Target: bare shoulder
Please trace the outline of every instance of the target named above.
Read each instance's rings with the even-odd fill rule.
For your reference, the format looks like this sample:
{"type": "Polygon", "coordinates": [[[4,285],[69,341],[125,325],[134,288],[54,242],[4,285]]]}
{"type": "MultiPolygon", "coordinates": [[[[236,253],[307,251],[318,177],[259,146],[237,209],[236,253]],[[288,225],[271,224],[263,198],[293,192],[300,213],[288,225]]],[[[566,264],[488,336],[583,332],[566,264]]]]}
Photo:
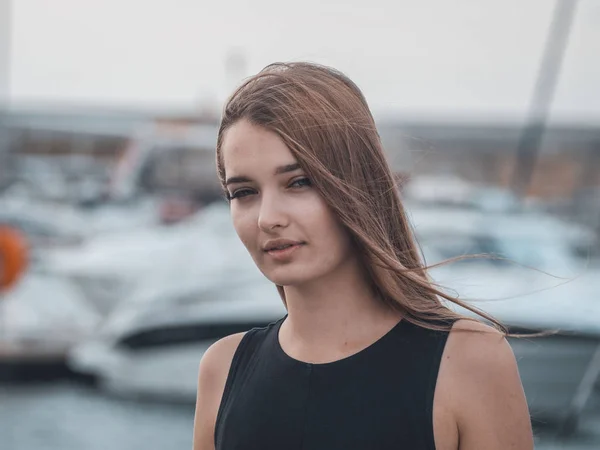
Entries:
{"type": "Polygon", "coordinates": [[[503,357],[510,360],[512,356],[512,351],[510,346],[502,333],[490,326],[475,320],[462,319],[457,321],[452,328],[448,340],[448,344],[451,350],[457,347],[461,348],[459,353],[453,356],[461,356],[460,362],[467,364],[475,364],[488,361],[493,360],[498,362],[497,357],[503,357]]]}
{"type": "Polygon", "coordinates": [[[242,332],[227,336],[213,343],[205,352],[201,358],[199,370],[199,377],[208,379],[222,376],[224,371],[226,376],[227,375],[234,355],[242,339],[246,333],[242,332]]]}
{"type": "Polygon", "coordinates": [[[465,319],[457,321],[450,332],[444,353],[440,373],[444,375],[443,385],[445,390],[449,389],[454,394],[446,397],[456,422],[460,437],[460,450],[482,448],[490,449],[503,448],[526,449],[533,448],[529,413],[519,374],[516,360],[511,347],[504,335],[492,327],[479,322],[465,319]]]}
{"type": "Polygon", "coordinates": [[[197,403],[205,404],[209,400],[213,400],[209,403],[214,407],[217,402],[220,403],[221,398],[234,355],[241,341],[246,333],[237,333],[223,338],[212,344],[205,352],[202,357],[199,365],[198,384],[198,396],[197,403]]]}
{"type": "Polygon", "coordinates": [[[494,328],[477,321],[464,319],[456,322],[450,332],[444,353],[444,363],[452,374],[458,376],[468,384],[476,383],[480,386],[502,382],[507,375],[518,376],[518,371],[515,358],[511,347],[504,335],[494,328]]]}
{"type": "Polygon", "coordinates": [[[205,352],[201,359],[199,366],[198,384],[193,438],[194,450],[214,450],[214,433],[216,418],[233,358],[238,347],[245,333],[237,333],[221,339],[211,345],[205,352]]]}

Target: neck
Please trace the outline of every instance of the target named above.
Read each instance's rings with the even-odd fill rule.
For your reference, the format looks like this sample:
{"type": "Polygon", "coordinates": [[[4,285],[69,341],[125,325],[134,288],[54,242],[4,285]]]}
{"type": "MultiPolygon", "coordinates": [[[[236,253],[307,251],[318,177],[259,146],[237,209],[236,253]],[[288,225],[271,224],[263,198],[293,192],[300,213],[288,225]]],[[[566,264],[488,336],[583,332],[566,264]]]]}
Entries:
{"type": "Polygon", "coordinates": [[[308,358],[318,355],[327,360],[326,353],[337,354],[348,348],[350,352],[353,347],[359,348],[375,340],[389,330],[401,317],[376,297],[371,290],[361,267],[356,261],[351,261],[328,276],[303,285],[284,287],[288,312],[288,316],[281,330],[280,339],[283,346],[293,353],[302,354],[308,358]]]}

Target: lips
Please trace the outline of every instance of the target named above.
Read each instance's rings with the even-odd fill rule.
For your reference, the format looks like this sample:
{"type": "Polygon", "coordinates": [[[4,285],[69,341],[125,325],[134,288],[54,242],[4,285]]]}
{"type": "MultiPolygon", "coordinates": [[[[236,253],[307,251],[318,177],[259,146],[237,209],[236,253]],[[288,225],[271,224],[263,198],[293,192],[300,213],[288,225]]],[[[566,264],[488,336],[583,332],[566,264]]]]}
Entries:
{"type": "Polygon", "coordinates": [[[263,252],[269,252],[275,250],[283,250],[290,247],[294,246],[303,245],[305,242],[291,240],[287,239],[277,239],[268,241],[267,241],[263,247],[263,252]]]}
{"type": "Polygon", "coordinates": [[[288,244],[280,246],[269,248],[266,250],[269,251],[284,250],[294,245],[298,245],[296,244],[288,244]]]}
{"type": "Polygon", "coordinates": [[[295,259],[296,256],[300,250],[304,245],[301,243],[296,243],[288,246],[287,244],[280,246],[276,247],[272,247],[272,249],[265,252],[271,260],[277,263],[288,263],[295,259]]]}

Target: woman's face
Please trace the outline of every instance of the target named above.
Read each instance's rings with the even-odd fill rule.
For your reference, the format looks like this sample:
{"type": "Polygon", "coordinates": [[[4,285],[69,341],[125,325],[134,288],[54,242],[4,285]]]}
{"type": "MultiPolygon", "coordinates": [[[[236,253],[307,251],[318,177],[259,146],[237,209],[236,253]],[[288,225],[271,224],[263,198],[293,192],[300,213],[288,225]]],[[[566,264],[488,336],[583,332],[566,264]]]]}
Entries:
{"type": "Polygon", "coordinates": [[[222,145],[222,155],[226,176],[227,191],[231,199],[231,214],[236,232],[263,274],[274,283],[283,286],[296,285],[316,280],[331,274],[350,260],[350,239],[320,195],[311,185],[311,181],[298,165],[292,153],[280,137],[275,133],[241,119],[227,130],[222,145]]]}

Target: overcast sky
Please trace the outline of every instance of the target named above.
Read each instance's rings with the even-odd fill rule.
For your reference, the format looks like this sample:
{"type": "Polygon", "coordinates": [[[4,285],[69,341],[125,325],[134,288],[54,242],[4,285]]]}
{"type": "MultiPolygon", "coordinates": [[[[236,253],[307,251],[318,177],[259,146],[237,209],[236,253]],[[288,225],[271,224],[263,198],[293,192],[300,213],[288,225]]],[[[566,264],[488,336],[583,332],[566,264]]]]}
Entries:
{"type": "MultiPolygon", "coordinates": [[[[310,60],[336,66],[358,82],[374,110],[403,113],[522,115],[527,107],[555,1],[545,0],[322,0],[287,1],[277,0],[228,0],[211,2],[196,0],[13,0],[9,89],[12,103],[62,102],[106,105],[191,107],[206,97],[221,102],[235,80],[225,74],[225,55],[236,49],[246,55],[246,74],[253,73],[274,60],[310,60]]],[[[580,0],[553,108],[555,115],[600,119],[600,0],[580,0]]]]}

